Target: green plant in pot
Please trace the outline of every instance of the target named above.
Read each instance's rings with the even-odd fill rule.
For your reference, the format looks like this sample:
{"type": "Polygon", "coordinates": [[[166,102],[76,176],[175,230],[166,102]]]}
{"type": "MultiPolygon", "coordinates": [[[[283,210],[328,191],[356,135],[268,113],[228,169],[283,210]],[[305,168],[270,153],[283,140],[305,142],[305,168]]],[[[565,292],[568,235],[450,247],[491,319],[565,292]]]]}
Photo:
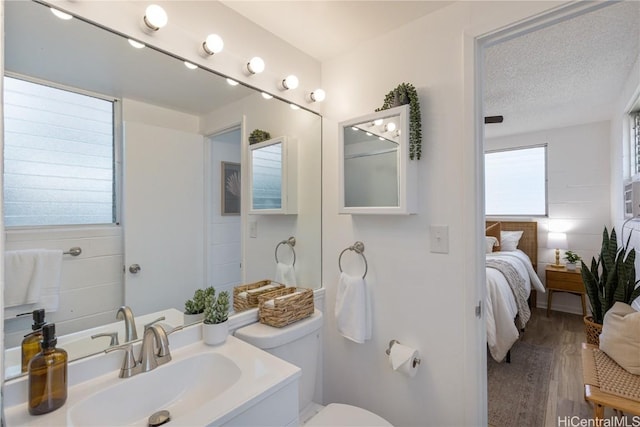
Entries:
{"type": "Polygon", "coordinates": [[[615,229],[609,234],[606,226],[603,231],[602,246],[598,259],[592,258],[591,267],[587,268],[584,262],[581,262],[581,273],[586,292],[590,302],[592,316],[586,316],[584,320],[587,334],[587,342],[598,346],[604,315],[617,301],[630,304],[640,295],[640,287],[636,287],[640,281],[636,280],[635,259],[636,253],[634,248],[629,248],[630,234],[625,245],[618,247],[615,229]]]}
{"type": "Polygon", "coordinates": [[[215,293],[206,296],[205,301],[203,328],[203,340],[206,344],[213,345],[218,345],[224,343],[228,335],[228,317],[230,304],[229,303],[229,293],[223,290],[216,298],[215,293]]]}
{"type": "Polygon", "coordinates": [[[216,293],[213,287],[209,287],[204,289],[197,289],[194,293],[193,298],[185,301],[185,305],[184,314],[185,315],[184,324],[188,324],[202,320],[204,315],[205,307],[205,301],[208,295],[212,295],[216,293]]]}
{"type": "Polygon", "coordinates": [[[581,260],[581,257],[576,253],[570,250],[566,250],[564,258],[567,262],[567,269],[570,270],[575,270],[577,262],[581,260]]]}

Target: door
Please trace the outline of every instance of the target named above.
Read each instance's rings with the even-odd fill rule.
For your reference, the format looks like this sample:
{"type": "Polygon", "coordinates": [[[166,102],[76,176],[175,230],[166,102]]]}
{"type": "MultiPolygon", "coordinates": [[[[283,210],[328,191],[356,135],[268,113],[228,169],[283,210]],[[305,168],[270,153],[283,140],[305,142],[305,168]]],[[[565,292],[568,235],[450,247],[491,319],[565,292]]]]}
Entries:
{"type": "Polygon", "coordinates": [[[200,135],[128,121],[124,126],[123,204],[125,304],[130,306],[136,315],[144,314],[172,307],[183,311],[185,300],[191,298],[195,289],[204,287],[204,140],[200,135]]]}

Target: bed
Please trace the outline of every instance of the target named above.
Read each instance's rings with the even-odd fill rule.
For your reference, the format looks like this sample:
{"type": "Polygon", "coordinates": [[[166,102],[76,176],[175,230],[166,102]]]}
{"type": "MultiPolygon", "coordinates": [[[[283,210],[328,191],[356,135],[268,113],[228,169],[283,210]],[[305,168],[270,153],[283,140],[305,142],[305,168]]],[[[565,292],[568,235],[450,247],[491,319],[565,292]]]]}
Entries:
{"type": "Polygon", "coordinates": [[[487,344],[491,355],[498,362],[508,359],[510,348],[518,339],[530,316],[530,306],[535,307],[536,292],[546,292],[534,268],[537,264],[537,223],[530,221],[487,221],[485,234],[487,243],[486,264],[486,276],[487,288],[485,304],[486,314],[487,344]]]}

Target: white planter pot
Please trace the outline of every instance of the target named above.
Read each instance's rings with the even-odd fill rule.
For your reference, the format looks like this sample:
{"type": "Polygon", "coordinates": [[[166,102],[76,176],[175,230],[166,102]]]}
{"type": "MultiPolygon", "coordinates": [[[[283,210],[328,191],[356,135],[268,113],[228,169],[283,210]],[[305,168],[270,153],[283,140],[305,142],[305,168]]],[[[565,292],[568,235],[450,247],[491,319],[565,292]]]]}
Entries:
{"type": "Polygon", "coordinates": [[[194,314],[188,314],[184,313],[183,315],[184,319],[183,318],[183,323],[185,326],[188,325],[203,321],[204,315],[204,313],[194,314]]]}
{"type": "Polygon", "coordinates": [[[567,270],[571,270],[572,271],[576,270],[577,263],[571,263],[567,262],[566,265],[567,270]]]}
{"type": "Polygon", "coordinates": [[[204,323],[202,324],[203,338],[204,343],[208,345],[218,345],[222,344],[226,341],[229,331],[228,320],[224,322],[217,324],[208,324],[204,323]]]}

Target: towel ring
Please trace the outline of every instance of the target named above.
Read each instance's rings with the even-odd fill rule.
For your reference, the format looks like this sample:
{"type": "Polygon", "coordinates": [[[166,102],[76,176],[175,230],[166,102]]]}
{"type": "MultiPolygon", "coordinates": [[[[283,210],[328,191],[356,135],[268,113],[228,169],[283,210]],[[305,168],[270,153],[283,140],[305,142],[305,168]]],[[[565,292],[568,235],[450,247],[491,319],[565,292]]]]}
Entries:
{"type": "Polygon", "coordinates": [[[338,261],[340,273],[344,272],[343,271],[341,265],[341,259],[344,253],[348,250],[353,251],[362,256],[365,264],[365,269],[364,273],[362,277],[363,279],[366,277],[368,270],[368,265],[367,260],[364,254],[364,248],[365,250],[364,244],[360,241],[356,241],[353,245],[346,248],[340,253],[338,261]]]}
{"type": "Polygon", "coordinates": [[[295,266],[296,258],[296,254],[294,248],[296,241],[295,237],[292,236],[288,238],[288,239],[280,241],[275,248],[275,258],[276,264],[279,263],[278,256],[278,248],[282,245],[284,244],[289,246],[291,250],[293,255],[293,259],[292,266],[295,266]]]}

